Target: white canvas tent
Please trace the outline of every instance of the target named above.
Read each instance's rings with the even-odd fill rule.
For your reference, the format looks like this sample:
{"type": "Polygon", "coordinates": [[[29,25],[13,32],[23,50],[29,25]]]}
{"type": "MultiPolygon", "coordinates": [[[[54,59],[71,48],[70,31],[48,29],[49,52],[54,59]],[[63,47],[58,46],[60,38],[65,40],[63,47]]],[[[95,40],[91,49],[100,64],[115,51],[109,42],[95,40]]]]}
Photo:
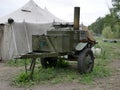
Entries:
{"type": "Polygon", "coordinates": [[[62,21],[50,13],[47,9],[43,9],[38,6],[33,0],[30,0],[26,5],[12,13],[8,15],[1,18],[0,19],[0,51],[0,59],[5,60],[7,60],[12,59],[24,54],[32,51],[32,35],[42,34],[46,33],[46,32],[51,26],[53,21],[60,22],[62,21]],[[9,18],[12,18],[14,21],[15,22],[11,24],[7,23],[7,22],[9,18]]]}

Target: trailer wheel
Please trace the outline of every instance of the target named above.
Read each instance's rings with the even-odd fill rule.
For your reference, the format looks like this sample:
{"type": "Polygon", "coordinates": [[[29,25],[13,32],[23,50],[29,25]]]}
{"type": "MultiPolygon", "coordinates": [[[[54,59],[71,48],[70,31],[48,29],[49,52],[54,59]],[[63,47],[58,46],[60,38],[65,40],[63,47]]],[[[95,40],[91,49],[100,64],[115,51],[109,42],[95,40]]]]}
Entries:
{"type": "Polygon", "coordinates": [[[56,67],[57,63],[57,58],[56,57],[52,58],[54,57],[50,58],[41,58],[41,64],[43,68],[54,67],[56,67]]]}
{"type": "Polygon", "coordinates": [[[94,65],[94,57],[93,53],[90,48],[87,48],[85,49],[81,52],[80,53],[78,59],[78,69],[81,74],[89,73],[92,72],[94,65]]]}

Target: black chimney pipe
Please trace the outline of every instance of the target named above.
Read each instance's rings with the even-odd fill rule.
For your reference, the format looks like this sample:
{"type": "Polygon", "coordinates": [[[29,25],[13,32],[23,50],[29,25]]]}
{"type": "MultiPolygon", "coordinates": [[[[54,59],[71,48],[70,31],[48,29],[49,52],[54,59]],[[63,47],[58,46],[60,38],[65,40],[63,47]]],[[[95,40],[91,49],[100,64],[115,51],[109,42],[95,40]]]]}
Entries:
{"type": "Polygon", "coordinates": [[[79,30],[79,25],[80,13],[80,7],[74,7],[74,30],[79,30]]]}

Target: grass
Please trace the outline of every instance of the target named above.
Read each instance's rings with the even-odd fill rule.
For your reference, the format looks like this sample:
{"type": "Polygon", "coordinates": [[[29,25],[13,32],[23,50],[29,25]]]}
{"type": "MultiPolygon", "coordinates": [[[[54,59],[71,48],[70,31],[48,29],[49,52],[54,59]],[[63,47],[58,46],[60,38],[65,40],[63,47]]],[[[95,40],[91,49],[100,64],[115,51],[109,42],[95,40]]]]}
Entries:
{"type": "MultiPolygon", "coordinates": [[[[26,65],[30,65],[31,60],[29,59],[24,60],[26,59],[14,59],[12,60],[6,61],[6,64],[7,66],[11,66],[20,67],[25,65],[26,62],[26,65]]],[[[40,61],[41,60],[37,59],[36,63],[40,63],[40,61]]]]}
{"type": "MultiPolygon", "coordinates": [[[[16,66],[17,67],[24,66],[25,60],[19,59],[14,59],[12,60],[6,61],[6,65],[11,66],[16,66]]],[[[26,60],[27,66],[30,62],[30,60],[26,60]]]]}
{"type": "MultiPolygon", "coordinates": [[[[62,61],[62,64],[60,61],[57,68],[53,68],[43,69],[39,63],[35,69],[34,76],[33,74],[34,79],[33,80],[29,80],[29,71],[27,74],[24,72],[23,71],[20,75],[16,76],[12,82],[13,85],[20,86],[29,86],[39,84],[55,84],[65,82],[73,82],[87,84],[91,84],[93,83],[95,79],[99,78],[103,78],[111,75],[112,74],[112,70],[107,67],[107,65],[111,62],[116,59],[120,59],[120,53],[119,55],[120,51],[119,50],[120,42],[116,43],[102,42],[102,40],[100,39],[98,39],[98,44],[94,47],[101,47],[102,49],[102,54],[100,56],[96,56],[94,68],[93,72],[88,74],[82,74],[84,75],[79,74],[76,68],[72,68],[68,65],[74,65],[77,63],[66,62],[62,61]]],[[[18,65],[19,67],[19,62],[18,65]]]]}

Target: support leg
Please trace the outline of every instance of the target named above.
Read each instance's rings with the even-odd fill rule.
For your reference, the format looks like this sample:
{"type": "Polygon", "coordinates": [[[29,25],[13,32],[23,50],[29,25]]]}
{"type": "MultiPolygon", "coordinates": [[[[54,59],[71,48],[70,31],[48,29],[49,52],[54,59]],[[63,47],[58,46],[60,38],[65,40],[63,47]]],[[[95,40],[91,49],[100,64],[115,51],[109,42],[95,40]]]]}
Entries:
{"type": "Polygon", "coordinates": [[[27,66],[26,59],[24,60],[25,62],[25,72],[27,75],[27,66]]]}
{"type": "Polygon", "coordinates": [[[30,76],[31,81],[33,79],[33,75],[36,62],[36,58],[33,58],[32,61],[31,71],[30,76]]]}
{"type": "Polygon", "coordinates": [[[30,71],[33,66],[34,58],[31,59],[31,63],[29,69],[30,71]]]}

